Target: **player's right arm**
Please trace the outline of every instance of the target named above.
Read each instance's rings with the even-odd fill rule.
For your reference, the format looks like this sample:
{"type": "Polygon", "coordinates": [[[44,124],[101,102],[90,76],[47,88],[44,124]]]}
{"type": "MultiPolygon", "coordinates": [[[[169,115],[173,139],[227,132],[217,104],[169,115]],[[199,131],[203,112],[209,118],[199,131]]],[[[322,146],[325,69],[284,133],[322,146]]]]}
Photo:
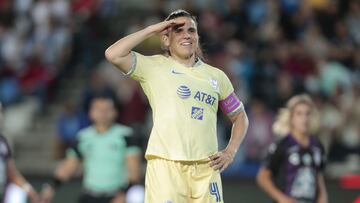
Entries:
{"type": "Polygon", "coordinates": [[[273,143],[269,148],[269,150],[262,167],[260,169],[257,175],[256,179],[259,186],[274,200],[279,203],[296,203],[296,200],[288,196],[283,192],[282,193],[281,189],[276,186],[273,180],[274,175],[279,173],[280,166],[281,167],[282,167],[284,156],[284,150],[282,146],[282,142],[277,142],[279,143],[273,143]]]}
{"type": "Polygon", "coordinates": [[[58,179],[62,182],[65,182],[69,180],[75,173],[79,167],[80,165],[80,161],[78,158],[74,157],[67,157],[59,166],[55,171],[54,177],[58,179]]]}
{"type": "MultiPolygon", "coordinates": [[[[54,196],[56,191],[62,184],[70,179],[75,173],[79,167],[81,163],[80,157],[76,156],[71,156],[71,155],[66,158],[65,158],[56,169],[54,173],[54,176],[52,182],[45,184],[42,190],[41,195],[41,203],[47,203],[51,202],[54,196]]],[[[73,150],[74,149],[70,149],[70,154],[73,150]]]]}
{"type": "Polygon", "coordinates": [[[176,19],[173,20],[165,21],[155,24],[149,26],[139,31],[126,36],[122,38],[116,42],[106,49],[105,54],[106,59],[114,65],[124,73],[130,73],[132,66],[132,59],[131,52],[133,48],[134,48],[143,41],[148,38],[154,35],[159,33],[166,32],[168,28],[170,28],[175,25],[185,23],[176,19]]]}
{"type": "Polygon", "coordinates": [[[256,178],[258,184],[271,198],[275,200],[279,203],[295,203],[297,202],[293,199],[284,194],[282,191],[275,186],[272,180],[272,172],[268,169],[264,167],[262,167],[259,171],[256,178]]]}

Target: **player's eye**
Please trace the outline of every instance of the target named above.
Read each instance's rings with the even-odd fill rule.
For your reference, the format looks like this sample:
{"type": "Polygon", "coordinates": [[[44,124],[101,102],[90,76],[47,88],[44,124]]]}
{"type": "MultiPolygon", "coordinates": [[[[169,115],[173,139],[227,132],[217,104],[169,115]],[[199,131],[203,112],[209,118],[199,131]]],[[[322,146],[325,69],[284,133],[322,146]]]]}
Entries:
{"type": "Polygon", "coordinates": [[[178,28],[176,30],[175,28],[175,33],[179,33],[184,29],[178,28]]]}
{"type": "Polygon", "coordinates": [[[189,31],[191,33],[195,33],[196,31],[196,29],[192,28],[190,28],[189,31]]]}

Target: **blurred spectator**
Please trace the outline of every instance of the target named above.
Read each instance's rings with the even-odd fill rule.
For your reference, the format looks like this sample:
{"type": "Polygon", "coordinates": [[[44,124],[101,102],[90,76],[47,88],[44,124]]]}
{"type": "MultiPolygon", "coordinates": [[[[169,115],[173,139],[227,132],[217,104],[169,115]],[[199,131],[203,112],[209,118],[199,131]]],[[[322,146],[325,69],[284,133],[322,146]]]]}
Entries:
{"type": "Polygon", "coordinates": [[[360,5],[359,1],[355,0],[351,0],[349,4],[349,10],[347,14],[346,15],[346,24],[349,31],[349,33],[351,36],[355,41],[357,46],[359,46],[360,44],[360,5]]]}
{"type": "Polygon", "coordinates": [[[324,36],[322,34],[320,28],[317,24],[313,23],[311,23],[305,30],[303,39],[303,43],[310,56],[312,56],[316,59],[321,59],[327,56],[329,50],[329,46],[328,42],[324,36]]]}
{"type": "Polygon", "coordinates": [[[19,96],[19,89],[17,81],[15,78],[8,78],[6,79],[2,79],[2,81],[0,83],[0,100],[4,103],[2,104],[7,105],[13,103],[14,103],[18,100],[19,96]]]}
{"type": "MultiPolygon", "coordinates": [[[[243,28],[247,27],[249,22],[248,21],[247,16],[245,12],[244,4],[242,0],[228,0],[223,2],[225,2],[225,7],[226,11],[223,15],[223,19],[225,24],[223,29],[227,30],[226,33],[229,37],[234,37],[238,39],[243,40],[247,37],[248,37],[246,31],[248,30],[243,28]]],[[[204,23],[200,23],[200,25],[204,25],[204,23]]]]}
{"type": "Polygon", "coordinates": [[[330,96],[334,94],[337,87],[343,88],[347,90],[349,90],[351,86],[351,79],[349,71],[347,70],[345,66],[344,66],[338,62],[334,61],[324,61],[324,62],[320,64],[319,69],[320,67],[320,83],[322,91],[325,95],[330,96]]]}
{"type": "Polygon", "coordinates": [[[263,101],[257,99],[253,99],[252,102],[249,113],[249,123],[253,123],[249,127],[246,140],[245,138],[244,146],[247,160],[257,162],[259,163],[265,156],[268,147],[273,141],[272,129],[273,119],[273,115],[267,109],[263,101]]]}
{"type": "Polygon", "coordinates": [[[47,90],[54,77],[52,73],[49,71],[48,66],[47,66],[40,62],[38,57],[34,56],[33,58],[29,59],[29,61],[27,65],[24,69],[19,77],[19,81],[21,86],[22,91],[26,94],[34,95],[39,99],[40,103],[44,105],[46,101],[47,97],[47,90]]]}

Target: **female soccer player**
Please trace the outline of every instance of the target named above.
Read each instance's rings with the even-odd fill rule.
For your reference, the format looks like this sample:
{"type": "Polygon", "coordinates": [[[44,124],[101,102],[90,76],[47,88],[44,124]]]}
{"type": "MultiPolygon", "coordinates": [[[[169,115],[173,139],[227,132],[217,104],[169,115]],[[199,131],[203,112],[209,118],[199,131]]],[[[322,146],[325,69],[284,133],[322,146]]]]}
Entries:
{"type": "Polygon", "coordinates": [[[220,174],[231,163],[246,132],[248,124],[248,120],[242,104],[234,92],[233,86],[228,78],[222,71],[207,64],[202,61],[196,19],[183,9],[173,12],[162,22],[147,27],[121,39],[109,47],[105,53],[107,59],[124,73],[139,82],[148,98],[153,112],[153,126],[145,156],[148,161],[145,184],[145,203],[165,202],[169,203],[186,202],[223,202],[220,174]],[[230,141],[225,149],[218,152],[216,125],[218,105],[228,116],[233,124],[230,141]],[[164,55],[145,56],[131,50],[137,45],[154,34],[160,34],[165,51],[164,55]]]}
{"type": "Polygon", "coordinates": [[[322,172],[325,162],[324,150],[320,142],[315,137],[311,136],[315,128],[317,122],[316,109],[310,97],[306,95],[298,95],[291,98],[288,102],[286,108],[281,110],[278,117],[273,126],[274,133],[278,135],[287,135],[270,146],[268,155],[264,163],[257,176],[257,182],[268,195],[278,203],[327,203],[327,195],[322,172]]]}
{"type": "MultiPolygon", "coordinates": [[[[31,202],[36,203],[39,199],[38,194],[17,169],[15,165],[14,161],[12,157],[12,153],[7,141],[5,137],[0,133],[0,203],[4,202],[6,198],[5,198],[7,186],[11,183],[12,183],[22,188],[27,195],[31,202]]],[[[0,101],[0,120],[2,120],[2,105],[0,101]]]]}

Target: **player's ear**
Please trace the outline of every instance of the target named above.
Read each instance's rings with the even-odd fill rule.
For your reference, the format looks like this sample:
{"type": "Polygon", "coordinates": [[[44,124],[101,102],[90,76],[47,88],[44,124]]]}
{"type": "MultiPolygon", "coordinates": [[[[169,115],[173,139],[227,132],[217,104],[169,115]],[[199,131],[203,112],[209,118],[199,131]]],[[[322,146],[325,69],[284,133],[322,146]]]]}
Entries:
{"type": "Polygon", "coordinates": [[[169,35],[168,37],[169,34],[167,33],[162,35],[161,34],[161,39],[163,44],[165,47],[169,47],[170,45],[169,35]]]}

